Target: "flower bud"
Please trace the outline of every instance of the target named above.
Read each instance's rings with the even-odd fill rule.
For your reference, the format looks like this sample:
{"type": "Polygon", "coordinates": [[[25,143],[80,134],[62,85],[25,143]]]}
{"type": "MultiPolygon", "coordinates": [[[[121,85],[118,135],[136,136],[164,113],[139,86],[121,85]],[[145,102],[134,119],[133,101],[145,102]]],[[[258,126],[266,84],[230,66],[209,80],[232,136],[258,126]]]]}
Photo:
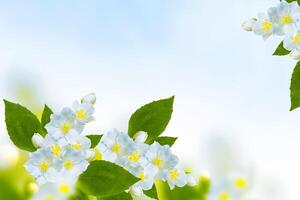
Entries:
{"type": "Polygon", "coordinates": [[[91,161],[94,159],[95,155],[95,151],[91,150],[87,150],[85,154],[85,158],[86,160],[91,161]]]}
{"type": "Polygon", "coordinates": [[[81,103],[86,103],[95,104],[96,100],[96,96],[95,93],[91,93],[85,96],[81,99],[81,103]]]}
{"type": "Polygon", "coordinates": [[[140,131],[136,133],[133,137],[135,142],[144,143],[146,140],[148,136],[148,134],[147,133],[143,131],[140,131]]]}
{"type": "Polygon", "coordinates": [[[35,133],[32,138],[32,142],[34,146],[34,147],[39,148],[43,146],[44,144],[44,139],[39,133],[35,133]]]}
{"type": "Polygon", "coordinates": [[[290,57],[296,60],[300,60],[300,51],[298,50],[293,50],[292,52],[291,50],[290,57]]]}
{"type": "Polygon", "coordinates": [[[187,184],[190,186],[195,186],[197,183],[197,181],[195,177],[194,176],[193,174],[192,176],[192,171],[190,169],[186,169],[185,172],[185,173],[187,177],[187,184]]]}
{"type": "Polygon", "coordinates": [[[245,31],[253,31],[253,23],[258,20],[255,18],[251,18],[253,19],[250,19],[242,23],[242,25],[241,25],[245,31]]]}

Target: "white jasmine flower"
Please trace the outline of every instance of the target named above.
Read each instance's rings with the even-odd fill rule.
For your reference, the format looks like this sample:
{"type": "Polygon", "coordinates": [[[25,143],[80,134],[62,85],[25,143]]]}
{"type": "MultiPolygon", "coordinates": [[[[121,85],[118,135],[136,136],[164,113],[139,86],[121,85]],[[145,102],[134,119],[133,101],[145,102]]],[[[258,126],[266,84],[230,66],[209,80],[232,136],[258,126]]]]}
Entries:
{"type": "Polygon", "coordinates": [[[51,120],[49,124],[45,125],[49,135],[50,134],[55,140],[60,140],[65,143],[67,144],[70,136],[81,133],[83,129],[83,124],[78,122],[75,118],[75,113],[69,108],[64,108],[60,114],[54,114],[51,116],[51,120]]]}
{"type": "Polygon", "coordinates": [[[94,109],[92,104],[83,102],[83,103],[80,104],[78,101],[75,101],[72,106],[75,114],[76,119],[81,122],[83,123],[87,123],[93,121],[94,119],[95,118],[91,115],[94,113],[94,109]]]}
{"type": "Polygon", "coordinates": [[[34,135],[32,137],[32,142],[35,147],[38,148],[42,147],[44,144],[44,138],[38,133],[34,133],[34,135]]]}
{"type": "Polygon", "coordinates": [[[300,50],[300,33],[299,31],[295,31],[297,32],[294,32],[287,34],[283,42],[283,44],[284,48],[291,51],[295,49],[300,50]]]}
{"type": "Polygon", "coordinates": [[[61,160],[59,161],[62,166],[62,173],[69,173],[75,175],[73,176],[77,176],[79,175],[84,171],[85,171],[89,164],[85,159],[81,153],[70,148],[68,149],[66,149],[64,153],[61,156],[61,160]]]}
{"type": "Polygon", "coordinates": [[[96,97],[95,93],[91,93],[85,96],[81,99],[81,103],[88,103],[93,105],[93,103],[94,105],[96,101],[96,97]]]}
{"type": "Polygon", "coordinates": [[[280,26],[279,28],[283,30],[285,34],[292,32],[294,32],[296,28],[296,24],[300,18],[300,8],[298,5],[297,1],[296,1],[289,3],[288,3],[284,1],[280,2],[279,6],[270,8],[268,11],[268,13],[273,22],[274,22],[280,26]]]}
{"type": "Polygon", "coordinates": [[[130,172],[138,178],[142,179],[141,180],[134,184],[132,187],[134,190],[135,191],[146,190],[150,190],[152,187],[154,183],[155,175],[156,175],[155,171],[150,168],[143,168],[142,167],[138,168],[129,170],[130,172]]]}
{"type": "Polygon", "coordinates": [[[289,54],[291,58],[295,59],[296,60],[300,60],[300,51],[296,49],[290,52],[292,53],[289,54]]]}
{"type": "Polygon", "coordinates": [[[89,148],[90,150],[91,144],[91,143],[90,139],[84,136],[80,135],[72,135],[69,139],[69,143],[72,149],[76,151],[81,152],[84,154],[85,154],[85,153],[89,148]]]}
{"type": "Polygon", "coordinates": [[[99,148],[103,149],[103,159],[108,161],[113,162],[123,167],[127,160],[127,156],[129,149],[129,147],[133,145],[133,141],[132,140],[128,135],[121,132],[116,131],[118,130],[114,130],[109,132],[101,138],[101,140],[99,144],[99,148]]]}
{"type": "Polygon", "coordinates": [[[154,142],[149,148],[145,155],[145,156],[149,163],[147,167],[148,167],[156,173],[157,173],[156,177],[161,179],[164,180],[166,179],[166,176],[169,170],[174,168],[178,163],[178,157],[172,154],[169,146],[167,145],[161,146],[158,142],[154,142]]]}
{"type": "Polygon", "coordinates": [[[257,21],[257,19],[256,18],[252,18],[242,23],[242,25],[241,25],[245,31],[253,31],[253,23],[257,21]]]}
{"type": "Polygon", "coordinates": [[[34,176],[37,181],[41,184],[43,184],[49,181],[53,181],[57,173],[57,169],[59,168],[59,165],[55,165],[54,162],[54,158],[50,148],[46,147],[48,148],[42,148],[33,153],[30,153],[30,157],[28,162],[25,165],[26,170],[33,176],[34,176]]]}
{"type": "Polygon", "coordinates": [[[51,151],[54,156],[54,157],[59,158],[65,149],[65,148],[67,144],[62,140],[58,140],[58,141],[53,138],[50,134],[47,134],[44,140],[44,145],[45,147],[49,147],[51,151]]]}
{"type": "Polygon", "coordinates": [[[71,176],[74,174],[64,173],[60,173],[57,177],[56,181],[55,182],[56,187],[60,195],[66,198],[70,197],[75,191],[75,184],[77,180],[77,177],[75,176],[71,176]]]}
{"type": "Polygon", "coordinates": [[[140,131],[136,133],[133,137],[134,141],[140,143],[144,143],[146,140],[148,136],[148,134],[147,133],[143,131],[140,131]]]}
{"type": "Polygon", "coordinates": [[[187,178],[186,174],[184,170],[178,167],[176,167],[168,171],[167,180],[168,183],[170,187],[170,189],[174,189],[175,186],[182,187],[186,185],[187,183],[187,178]]]}
{"type": "Polygon", "coordinates": [[[67,197],[62,196],[57,189],[55,183],[49,183],[42,185],[37,192],[33,195],[32,200],[67,200],[67,197]]]}
{"type": "Polygon", "coordinates": [[[145,168],[148,163],[148,161],[145,157],[145,154],[148,149],[149,145],[147,145],[143,143],[132,143],[132,145],[128,147],[128,154],[126,160],[125,168],[130,169],[135,169],[141,167],[145,168]]]}
{"type": "Polygon", "coordinates": [[[256,21],[253,21],[252,26],[253,32],[258,35],[260,35],[264,38],[262,39],[266,39],[273,34],[279,33],[278,32],[276,26],[277,25],[273,23],[273,21],[264,14],[263,13],[259,13],[256,21]]]}

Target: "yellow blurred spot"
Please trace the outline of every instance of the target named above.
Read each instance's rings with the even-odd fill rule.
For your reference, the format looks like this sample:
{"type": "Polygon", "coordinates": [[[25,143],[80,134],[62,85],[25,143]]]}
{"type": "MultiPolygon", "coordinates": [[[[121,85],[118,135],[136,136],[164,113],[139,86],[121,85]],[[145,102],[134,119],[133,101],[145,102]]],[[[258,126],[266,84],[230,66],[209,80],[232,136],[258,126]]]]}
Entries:
{"type": "Polygon", "coordinates": [[[131,162],[135,162],[139,161],[141,156],[140,155],[138,151],[134,151],[131,155],[128,156],[128,160],[133,161],[131,162]]]}
{"type": "Polygon", "coordinates": [[[64,183],[65,184],[60,184],[59,186],[59,190],[60,192],[65,194],[70,192],[71,190],[70,186],[68,184],[64,183]]]}
{"type": "Polygon", "coordinates": [[[102,160],[103,159],[103,155],[102,154],[98,149],[94,149],[95,155],[93,160],[102,160]]]}
{"type": "Polygon", "coordinates": [[[79,143],[75,143],[71,145],[73,149],[78,151],[81,150],[82,145],[79,143]]]}
{"type": "Polygon", "coordinates": [[[289,15],[285,15],[281,17],[280,20],[281,24],[285,24],[284,25],[292,23],[293,21],[292,17],[289,15]]]}
{"type": "Polygon", "coordinates": [[[218,196],[218,200],[230,200],[230,197],[228,193],[222,192],[224,193],[222,193],[218,196]]]}
{"type": "Polygon", "coordinates": [[[43,199],[46,200],[55,200],[53,196],[47,196],[43,199]]]}
{"type": "Polygon", "coordinates": [[[42,172],[46,172],[47,171],[49,167],[49,163],[45,161],[44,161],[40,163],[40,169],[42,172]]]}
{"type": "Polygon", "coordinates": [[[70,124],[66,122],[67,123],[63,123],[60,128],[62,133],[66,134],[70,131],[71,127],[71,125],[70,124]]]}
{"type": "Polygon", "coordinates": [[[179,177],[179,173],[177,169],[172,169],[174,170],[170,170],[169,175],[171,180],[174,181],[179,177]]]}
{"type": "Polygon", "coordinates": [[[155,166],[160,167],[162,167],[163,163],[163,160],[158,156],[152,160],[152,162],[155,166]]]}
{"type": "Polygon", "coordinates": [[[247,187],[248,183],[248,181],[244,178],[238,178],[234,180],[234,186],[239,189],[243,189],[247,187]]]}
{"type": "Polygon", "coordinates": [[[32,182],[30,182],[27,187],[29,192],[29,193],[33,194],[33,193],[37,192],[38,188],[38,185],[36,183],[32,182]]]}
{"type": "Polygon", "coordinates": [[[114,144],[111,148],[111,150],[115,153],[119,153],[121,149],[121,146],[118,144],[114,144]]]}
{"type": "Polygon", "coordinates": [[[85,110],[81,109],[77,111],[76,114],[76,118],[81,119],[86,119],[87,118],[87,114],[85,110]]]}
{"type": "Polygon", "coordinates": [[[265,32],[268,32],[272,29],[273,25],[270,21],[267,21],[263,22],[261,26],[262,26],[262,30],[265,32]]]}
{"type": "Polygon", "coordinates": [[[185,173],[187,174],[191,174],[192,172],[192,170],[190,169],[185,169],[185,173]]]}
{"type": "Polygon", "coordinates": [[[142,172],[139,174],[139,178],[142,180],[146,179],[145,178],[145,174],[146,173],[142,172]]]}
{"type": "Polygon", "coordinates": [[[55,156],[59,156],[61,151],[61,147],[59,145],[55,144],[56,145],[52,145],[50,148],[52,152],[55,156]]]}
{"type": "Polygon", "coordinates": [[[72,169],[74,165],[72,161],[70,160],[66,160],[64,163],[64,167],[68,170],[72,169]]]}

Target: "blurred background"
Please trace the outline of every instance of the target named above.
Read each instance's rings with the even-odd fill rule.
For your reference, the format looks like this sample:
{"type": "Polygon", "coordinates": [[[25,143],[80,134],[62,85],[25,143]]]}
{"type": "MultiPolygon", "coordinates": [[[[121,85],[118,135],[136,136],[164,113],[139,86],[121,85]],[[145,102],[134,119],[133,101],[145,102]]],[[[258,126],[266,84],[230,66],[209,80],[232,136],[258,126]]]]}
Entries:
{"type": "MultiPolygon", "coordinates": [[[[126,1],[49,1],[2,1],[0,9],[0,97],[23,104],[39,115],[45,102],[56,112],[90,92],[96,92],[98,100],[96,106],[95,121],[87,128],[86,132],[104,132],[114,127],[126,132],[129,116],[140,106],[154,100],[175,95],[174,114],[165,134],[179,137],[173,148],[177,155],[197,173],[208,173],[212,181],[211,199],[219,200],[217,196],[226,190],[226,185],[235,176],[247,178],[248,186],[245,199],[293,200],[299,198],[300,160],[300,135],[299,110],[289,112],[289,80],[295,61],[287,57],[271,57],[281,38],[271,38],[265,41],[251,33],[242,31],[240,23],[277,4],[278,0],[230,0],[224,1],[184,0],[161,1],[157,0],[145,1],[132,0],[126,1]]],[[[17,173],[14,179],[8,178],[2,180],[1,187],[10,179],[17,183],[18,178],[28,176],[19,163],[25,158],[11,144],[6,132],[4,117],[3,102],[0,106],[0,169],[5,172],[14,168],[23,175],[17,173]]],[[[34,185],[26,184],[33,189],[34,185]]],[[[29,176],[26,181],[32,181],[29,176]]]]}

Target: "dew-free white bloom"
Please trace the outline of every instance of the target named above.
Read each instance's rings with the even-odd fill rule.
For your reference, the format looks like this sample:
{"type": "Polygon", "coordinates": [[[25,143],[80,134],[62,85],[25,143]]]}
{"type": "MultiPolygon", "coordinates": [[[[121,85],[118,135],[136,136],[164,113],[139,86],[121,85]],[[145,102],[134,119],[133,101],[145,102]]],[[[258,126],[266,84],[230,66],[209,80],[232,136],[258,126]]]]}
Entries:
{"type": "Polygon", "coordinates": [[[300,51],[296,49],[290,52],[292,53],[289,54],[291,58],[293,58],[295,60],[300,60],[300,51]]]}
{"type": "Polygon", "coordinates": [[[266,39],[269,37],[273,34],[279,34],[278,29],[271,19],[266,15],[263,13],[259,13],[256,21],[253,22],[252,25],[253,32],[258,35],[260,35],[264,38],[262,39],[266,39]]]}
{"type": "Polygon", "coordinates": [[[293,32],[297,29],[296,24],[300,19],[300,8],[298,5],[297,1],[296,1],[289,3],[285,2],[287,1],[281,1],[277,7],[273,7],[268,10],[268,13],[271,20],[275,23],[279,25],[278,27],[278,31],[280,31],[283,33],[287,34],[293,32]]]}
{"type": "Polygon", "coordinates": [[[253,31],[253,23],[258,20],[256,18],[252,18],[242,23],[241,25],[245,31],[253,31]]]}
{"type": "Polygon", "coordinates": [[[155,175],[156,177],[156,172],[150,168],[149,167],[147,168],[140,167],[133,170],[134,169],[129,170],[130,172],[138,178],[141,180],[139,181],[132,186],[135,191],[144,190],[150,190],[152,187],[154,183],[155,175]]]}
{"type": "Polygon", "coordinates": [[[284,39],[283,44],[284,48],[291,51],[297,49],[295,50],[300,50],[300,31],[295,31],[293,32],[292,32],[286,35],[284,39]]]}
{"type": "Polygon", "coordinates": [[[159,143],[155,142],[151,145],[150,145],[148,150],[145,155],[145,156],[149,163],[147,167],[148,167],[156,173],[156,177],[165,180],[167,175],[168,171],[169,170],[175,167],[178,163],[178,157],[172,154],[169,146],[167,145],[161,146],[159,143]]]}
{"type": "Polygon", "coordinates": [[[82,153],[85,154],[86,151],[90,149],[91,145],[91,143],[90,139],[84,136],[80,135],[72,135],[69,139],[69,143],[72,149],[74,150],[82,153]]]}
{"type": "Polygon", "coordinates": [[[148,136],[148,134],[147,133],[143,131],[140,131],[136,133],[133,137],[134,141],[140,143],[144,143],[146,140],[148,136]]]}
{"type": "Polygon", "coordinates": [[[75,101],[72,106],[75,114],[76,119],[80,122],[85,123],[86,123],[90,122],[94,120],[94,117],[92,116],[94,112],[94,109],[92,104],[84,102],[82,103],[77,102],[79,101],[75,101]]]}
{"type": "Polygon", "coordinates": [[[182,187],[187,184],[187,177],[185,172],[182,168],[176,167],[168,171],[167,178],[166,178],[169,185],[171,189],[174,189],[175,186],[182,187]]]}
{"type": "Polygon", "coordinates": [[[149,147],[150,146],[143,143],[132,143],[131,146],[128,146],[128,154],[126,159],[125,168],[134,170],[140,167],[146,168],[145,167],[147,166],[148,162],[148,161],[145,157],[145,153],[146,153],[149,147]]]}
{"type": "Polygon", "coordinates": [[[41,184],[43,184],[47,182],[50,182],[54,180],[57,174],[57,170],[59,170],[60,166],[61,165],[57,165],[54,159],[54,157],[49,147],[45,148],[39,149],[38,150],[32,153],[30,153],[30,157],[28,161],[25,165],[26,170],[41,184]]]}
{"type": "Polygon", "coordinates": [[[67,145],[68,144],[62,141],[64,140],[56,140],[49,134],[47,134],[44,140],[44,147],[49,147],[54,157],[59,158],[64,151],[67,145]]]}
{"type": "Polygon", "coordinates": [[[62,196],[57,189],[57,187],[55,183],[48,183],[43,185],[42,185],[34,195],[33,194],[32,200],[67,200],[67,197],[62,196]]]}
{"type": "Polygon", "coordinates": [[[56,140],[60,140],[61,142],[68,143],[70,137],[75,134],[80,134],[82,131],[84,127],[82,123],[78,122],[75,117],[75,113],[69,108],[64,108],[61,112],[60,114],[54,114],[51,116],[51,120],[49,124],[46,125],[47,132],[56,140]]]}
{"type": "Polygon", "coordinates": [[[34,133],[34,135],[32,137],[32,142],[35,147],[38,148],[42,147],[44,144],[44,138],[38,133],[34,133]]]}

